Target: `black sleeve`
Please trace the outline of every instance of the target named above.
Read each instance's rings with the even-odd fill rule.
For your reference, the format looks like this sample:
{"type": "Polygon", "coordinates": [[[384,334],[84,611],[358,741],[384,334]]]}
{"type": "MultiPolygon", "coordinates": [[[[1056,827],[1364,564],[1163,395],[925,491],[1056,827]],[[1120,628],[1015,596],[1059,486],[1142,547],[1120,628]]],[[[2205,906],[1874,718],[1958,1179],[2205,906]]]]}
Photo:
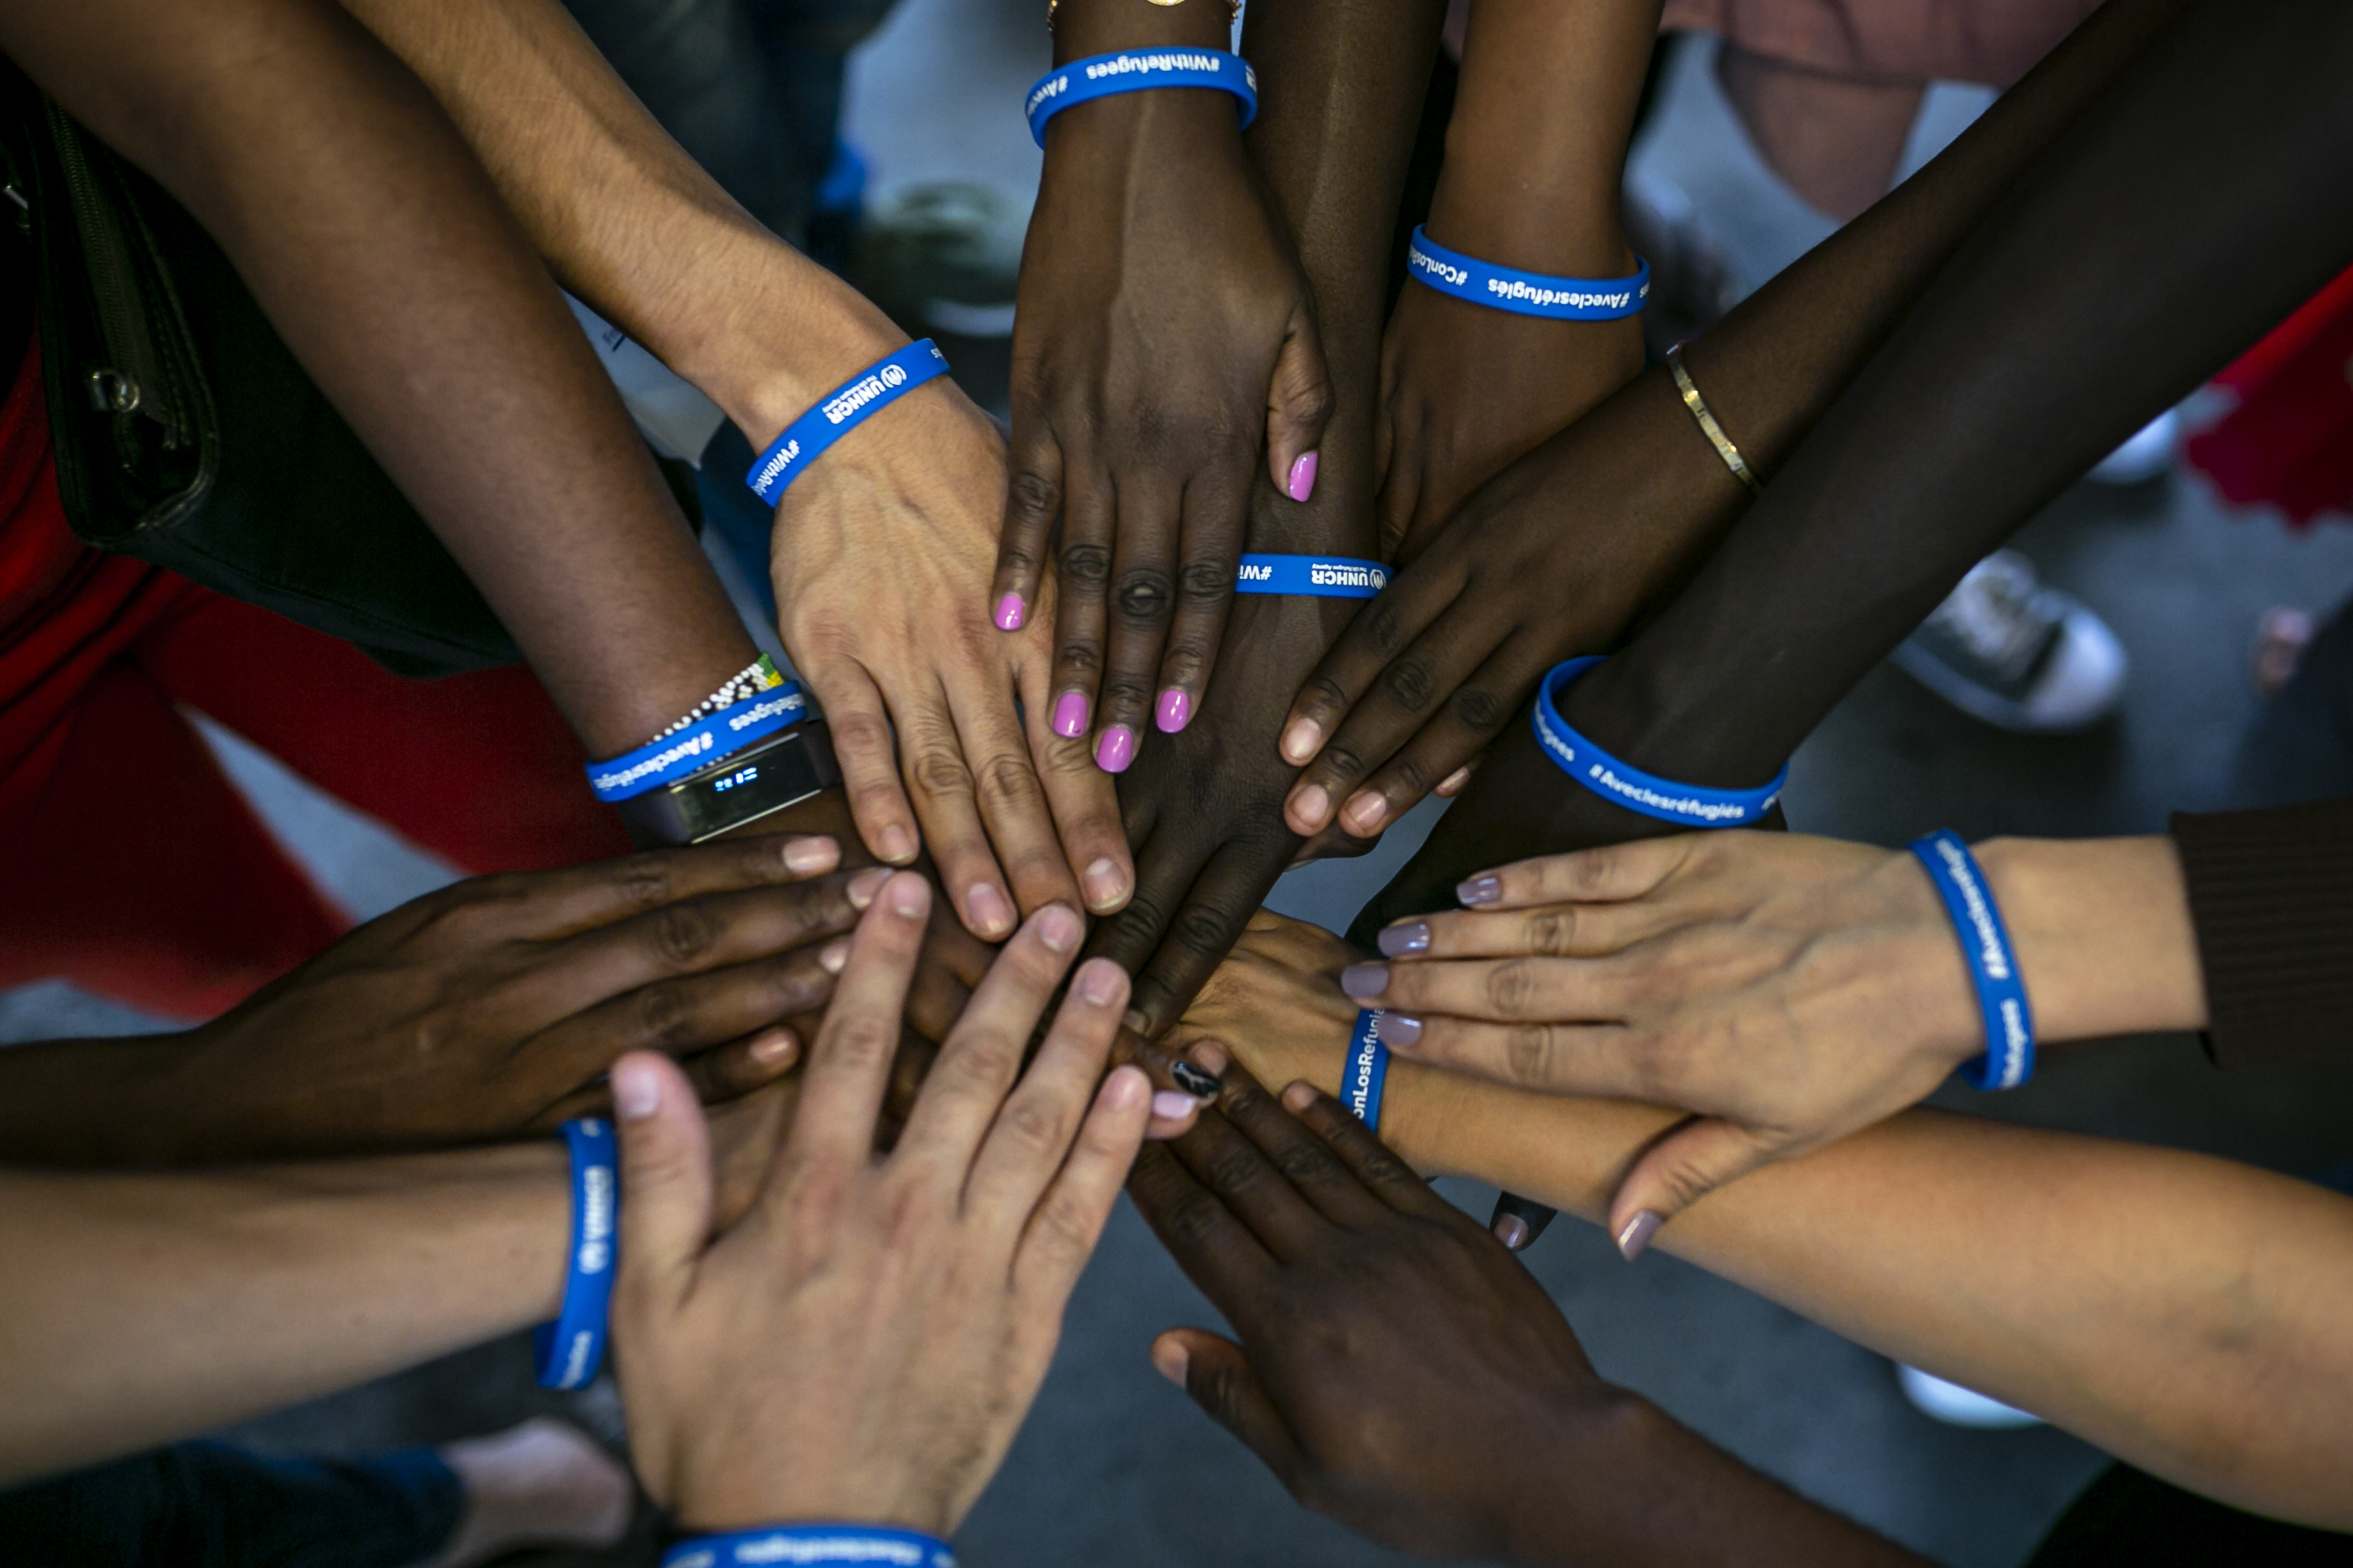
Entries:
{"type": "Polygon", "coordinates": [[[2170,829],[2181,857],[2208,1002],[2207,1047],[2217,1065],[2234,1066],[2284,1060],[2353,1045],[2353,798],[2269,809],[2172,816],[2170,829]]]}

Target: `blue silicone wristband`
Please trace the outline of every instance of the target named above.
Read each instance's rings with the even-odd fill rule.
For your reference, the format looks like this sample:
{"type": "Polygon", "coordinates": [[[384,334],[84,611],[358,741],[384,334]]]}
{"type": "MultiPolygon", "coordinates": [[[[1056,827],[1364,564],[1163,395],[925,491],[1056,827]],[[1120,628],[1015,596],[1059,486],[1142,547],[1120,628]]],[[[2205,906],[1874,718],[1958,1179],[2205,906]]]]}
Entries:
{"type": "Polygon", "coordinates": [[[690,1537],[670,1547],[661,1559],[661,1568],[777,1568],[781,1565],[849,1564],[894,1568],[957,1568],[950,1544],[928,1534],[888,1527],[845,1523],[809,1523],[776,1526],[690,1537]]]}
{"type": "Polygon", "coordinates": [[[726,756],[801,722],[808,714],[807,697],[797,683],[788,681],[719,710],[681,730],[619,757],[587,764],[586,774],[598,800],[614,804],[635,797],[704,769],[726,756]]]}
{"type": "Polygon", "coordinates": [[[1683,784],[1651,775],[1609,755],[1571,728],[1562,719],[1557,705],[1562,691],[1583,673],[1604,661],[1601,656],[1588,656],[1562,662],[1548,672],[1536,691],[1532,721],[1535,736],[1546,755],[1571,777],[1604,799],[1641,815],[1694,828],[1741,827],[1763,819],[1776,804],[1789,773],[1786,763],[1767,784],[1748,790],[1723,790],[1683,784]]]}
{"type": "Polygon", "coordinates": [[[607,1335],[615,1265],[618,1193],[616,1146],[609,1123],[598,1119],[576,1119],[564,1122],[562,1131],[570,1152],[573,1184],[570,1264],[558,1319],[534,1330],[534,1352],[540,1386],[573,1391],[588,1385],[597,1374],[607,1335]]]}
{"type": "Polygon", "coordinates": [[[1595,279],[1548,276],[1494,266],[1438,245],[1418,226],[1410,237],[1408,259],[1409,276],[1435,289],[1478,305],[1546,319],[1578,321],[1611,321],[1639,313],[1646,303],[1651,283],[1649,264],[1638,258],[1638,272],[1622,279],[1595,279]]]}
{"type": "Polygon", "coordinates": [[[1385,1009],[1362,1010],[1357,1016],[1345,1068],[1342,1087],[1342,1100],[1369,1131],[1377,1131],[1389,1052],[1376,1032],[1385,1009]]]}
{"type": "Polygon", "coordinates": [[[948,362],[928,337],[893,353],[840,385],[791,425],[756,458],[745,479],[755,495],[771,506],[797,477],[850,429],[915,388],[948,372],[948,362]]]}
{"type": "Polygon", "coordinates": [[[1246,553],[1240,558],[1235,592],[1242,594],[1372,598],[1388,585],[1389,569],[1379,562],[1335,556],[1246,553]]]}
{"type": "Polygon", "coordinates": [[[1024,109],[1034,140],[1043,149],[1046,126],[1054,115],[1075,104],[1121,93],[1165,88],[1200,88],[1229,92],[1238,100],[1241,128],[1247,129],[1256,115],[1257,102],[1254,70],[1240,56],[1229,52],[1176,48],[1120,51],[1074,60],[1041,77],[1024,99],[1024,109]]]}
{"type": "Polygon", "coordinates": [[[2034,1042],[2031,1012],[2014,953],[1989,886],[1963,840],[1952,831],[1941,829],[1910,843],[1909,848],[1926,868],[1944,903],[1970,970],[1979,1004],[1987,1038],[1987,1053],[1961,1068],[1964,1080],[1980,1090],[2012,1089],[2027,1081],[2034,1065],[2034,1042]]]}

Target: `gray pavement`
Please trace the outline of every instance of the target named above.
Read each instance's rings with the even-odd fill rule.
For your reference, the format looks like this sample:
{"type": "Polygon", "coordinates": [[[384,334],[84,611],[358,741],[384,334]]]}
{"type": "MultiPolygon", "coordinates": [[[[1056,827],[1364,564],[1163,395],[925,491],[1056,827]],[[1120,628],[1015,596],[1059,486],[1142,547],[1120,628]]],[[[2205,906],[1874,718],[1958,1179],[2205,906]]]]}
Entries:
{"type": "MultiPolygon", "coordinates": [[[[2245,660],[2256,614],[2274,603],[2323,610],[2353,588],[2353,531],[2292,536],[2270,521],[2226,512],[2193,478],[2181,475],[2134,491],[2077,488],[2026,530],[2021,543],[2052,579],[2084,596],[2118,630],[2135,662],[2124,713],[2091,734],[2059,741],[2009,738],[1960,717],[1889,668],[1869,677],[1799,752],[1787,800],[1797,827],[1893,844],[1926,828],[2070,835],[2159,830],[2168,809],[2218,804],[2232,747],[2254,710],[2245,660]]],[[[1756,1296],[1662,1255],[1625,1266],[1595,1230],[1565,1219],[1528,1260],[1579,1331],[1597,1364],[1772,1475],[1946,1563],[1980,1568],[2015,1563],[2103,1461],[2084,1445],[2048,1429],[1982,1434],[1937,1426],[1902,1401],[1886,1361],[1756,1296]]],[[[972,1564],[1371,1564],[1394,1559],[1293,1506],[1257,1462],[1150,1371],[1144,1348],[1160,1327],[1216,1319],[1124,1205],[1074,1300],[1063,1345],[1034,1416],[959,1542],[972,1564]]],[[[1947,1092],[1957,1109],[2198,1147],[2303,1172],[2353,1157],[2353,1068],[2215,1073],[2186,1036],[2052,1051],[2035,1084],[1996,1103],[1947,1092]]],[[[1025,201],[1038,165],[1013,104],[1044,58],[1044,34],[1029,0],[908,0],[857,64],[850,131],[873,156],[878,184],[945,177],[982,179],[1025,201]]],[[[264,1446],[351,1450],[488,1429],[535,1409],[565,1408],[608,1436],[618,1436],[609,1389],[570,1402],[533,1390],[519,1339],[250,1425],[242,1434],[264,1446]]],[[[1758,276],[1817,239],[1784,192],[1758,191],[1753,158],[1700,72],[1681,70],[1637,171],[1682,184],[1758,276]]],[[[230,765],[322,883],[356,913],[370,914],[438,882],[445,870],[226,737],[230,765]]],[[[1427,808],[1371,857],[1295,872],[1277,892],[1276,907],[1337,929],[1428,828],[1427,808]]],[[[0,996],[0,1039],[151,1027],[152,1022],[53,984],[0,996]]],[[[1956,89],[1930,107],[1957,121],[1981,98],[1956,89]]],[[[1482,1217],[1493,1194],[1463,1186],[1450,1193],[1482,1217]]],[[[649,1562],[643,1527],[628,1551],[596,1562],[649,1562]]]]}

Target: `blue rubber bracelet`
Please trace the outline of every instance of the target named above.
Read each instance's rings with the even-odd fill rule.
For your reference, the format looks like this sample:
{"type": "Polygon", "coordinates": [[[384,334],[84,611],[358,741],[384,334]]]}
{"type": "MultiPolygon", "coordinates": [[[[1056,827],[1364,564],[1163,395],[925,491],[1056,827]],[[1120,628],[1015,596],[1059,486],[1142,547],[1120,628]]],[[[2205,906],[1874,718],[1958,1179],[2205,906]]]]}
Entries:
{"type": "Polygon", "coordinates": [[[1789,773],[1786,764],[1767,784],[1748,790],[1723,790],[1683,784],[1651,775],[1609,755],[1568,726],[1556,707],[1562,691],[1583,673],[1604,661],[1601,656],[1588,656],[1557,664],[1539,684],[1534,706],[1533,727],[1545,754],[1576,781],[1612,803],[1653,818],[1695,828],[1739,827],[1762,820],[1776,805],[1789,773]]]}
{"type": "Polygon", "coordinates": [[[2011,945],[1990,889],[1963,840],[1950,830],[1939,830],[1912,842],[1909,847],[1937,889],[1954,927],[1977,990],[1987,1037],[1987,1053],[1960,1069],[1965,1081],[1981,1090],[2012,1089],[2030,1079],[2034,1062],[2034,1041],[2031,1011],[2011,945]]]}
{"type": "Polygon", "coordinates": [[[706,768],[724,757],[800,722],[809,715],[807,697],[797,683],[788,681],[719,710],[681,730],[622,756],[588,764],[586,773],[599,801],[616,803],[636,797],[706,768]]]}
{"type": "Polygon", "coordinates": [[[1342,1100],[1369,1131],[1377,1131],[1389,1056],[1388,1049],[1377,1035],[1377,1026],[1385,1009],[1360,1010],[1355,1026],[1342,1082],[1342,1100]]]}
{"type": "Polygon", "coordinates": [[[948,1543],[927,1534],[892,1528],[846,1523],[814,1523],[784,1525],[691,1537],[672,1545],[661,1558],[661,1568],[776,1568],[781,1565],[851,1564],[896,1568],[956,1568],[956,1560],[948,1543]]]}
{"type": "Polygon", "coordinates": [[[569,1270],[557,1320],[534,1330],[534,1352],[540,1386],[573,1391],[586,1386],[597,1375],[607,1335],[615,1265],[618,1194],[616,1147],[610,1124],[596,1118],[565,1121],[562,1130],[570,1152],[573,1183],[573,1207],[569,1270]]]}
{"type": "Polygon", "coordinates": [[[805,469],[850,429],[912,390],[948,372],[949,364],[933,341],[926,337],[884,358],[843,384],[792,424],[755,460],[746,477],[746,484],[765,502],[773,507],[785,489],[805,469]]]}
{"type": "Polygon", "coordinates": [[[1037,144],[1043,149],[1046,125],[1055,114],[1076,104],[1121,93],[1166,88],[1200,88],[1229,92],[1238,100],[1241,128],[1247,129],[1256,115],[1257,99],[1254,70],[1239,55],[1219,51],[1179,49],[1117,51],[1071,61],[1041,78],[1024,99],[1024,111],[1037,144]]]}
{"type": "Polygon", "coordinates": [[[1593,279],[1548,276],[1494,266],[1437,245],[1417,226],[1410,237],[1408,259],[1409,276],[1438,290],[1478,305],[1541,318],[1577,321],[1614,320],[1639,313],[1644,307],[1650,289],[1650,268],[1639,257],[1637,273],[1622,279],[1593,279]]]}
{"type": "Polygon", "coordinates": [[[1373,598],[1388,585],[1390,569],[1379,562],[1335,556],[1246,553],[1240,558],[1235,592],[1244,594],[1362,598],[1373,598]]]}

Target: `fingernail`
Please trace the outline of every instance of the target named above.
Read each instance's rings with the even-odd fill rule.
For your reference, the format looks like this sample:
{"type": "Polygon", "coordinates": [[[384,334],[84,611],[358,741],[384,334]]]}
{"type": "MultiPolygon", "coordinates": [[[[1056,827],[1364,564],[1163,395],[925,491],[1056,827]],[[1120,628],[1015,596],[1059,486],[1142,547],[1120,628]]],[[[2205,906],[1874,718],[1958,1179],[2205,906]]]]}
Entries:
{"type": "Polygon", "coordinates": [[[911,833],[903,826],[893,825],[882,830],[878,838],[877,852],[881,858],[892,865],[900,865],[914,859],[917,851],[915,842],[911,833]]]}
{"type": "Polygon", "coordinates": [[[623,1121],[638,1121],[652,1115],[659,1107],[660,1097],[660,1084],[654,1069],[645,1064],[628,1063],[617,1066],[611,1075],[611,1087],[617,1116],[623,1121]]]}
{"type": "Polygon", "coordinates": [[[997,605],[994,619],[997,629],[1009,632],[1020,629],[1026,618],[1026,607],[1019,595],[1009,593],[1002,596],[997,605]]]}
{"type": "Polygon", "coordinates": [[[1465,906],[1478,906],[1498,901],[1503,894],[1499,877],[1490,875],[1483,875],[1458,884],[1457,894],[1459,901],[1465,906]]]}
{"type": "Polygon", "coordinates": [[[1282,1103],[1294,1114],[1302,1113],[1314,1102],[1318,1092],[1314,1085],[1303,1080],[1288,1086],[1281,1096],[1282,1103]]]}
{"type": "Polygon", "coordinates": [[[1618,1247],[1624,1258],[1630,1261],[1639,1257],[1647,1247],[1663,1222],[1662,1216],[1653,1211],[1642,1210],[1628,1224],[1616,1238],[1618,1247]]]}
{"type": "Polygon", "coordinates": [[[1087,962],[1080,970],[1077,985],[1082,999],[1091,1005],[1100,1006],[1110,1005],[1122,998],[1124,973],[1113,960],[1097,959],[1087,962]]]}
{"type": "Polygon", "coordinates": [[[1076,942],[1081,932],[1081,923],[1077,913],[1056,902],[1040,910],[1036,920],[1036,929],[1042,942],[1050,952],[1058,955],[1068,952],[1076,942]]]}
{"type": "Polygon", "coordinates": [[[1286,482],[1286,494],[1296,502],[1303,502],[1309,500],[1314,491],[1318,466],[1318,454],[1312,451],[1299,457],[1291,467],[1286,482]]]}
{"type": "Polygon", "coordinates": [[[1152,1095],[1152,1110],[1155,1117],[1171,1121],[1181,1120],[1192,1114],[1199,1109],[1202,1101],[1196,1097],[1176,1090],[1158,1090],[1152,1095]]]}
{"type": "Polygon", "coordinates": [[[966,905],[971,922],[979,934],[996,938],[1009,930],[1014,923],[1011,909],[1002,894],[992,884],[974,884],[967,891],[966,905]]]}
{"type": "Polygon", "coordinates": [[[1083,873],[1082,879],[1090,910],[1099,913],[1109,912],[1123,902],[1128,891],[1126,879],[1116,862],[1107,857],[1092,861],[1083,873]]]}
{"type": "Polygon", "coordinates": [[[1469,782],[1470,769],[1467,764],[1451,773],[1435,789],[1434,793],[1441,797],[1451,797],[1459,793],[1469,782]]]}
{"type": "Polygon", "coordinates": [[[1172,1342],[1154,1343],[1150,1352],[1150,1358],[1155,1370],[1167,1380],[1180,1388],[1185,1388],[1189,1357],[1181,1345],[1172,1342]]]}
{"type": "Polygon", "coordinates": [[[1195,1099],[1203,1100],[1215,1100],[1222,1087],[1219,1078],[1190,1062],[1180,1059],[1170,1064],[1170,1074],[1179,1088],[1195,1099]]]}
{"type": "Polygon", "coordinates": [[[1293,801],[1293,816],[1314,830],[1319,830],[1328,819],[1330,809],[1330,796],[1322,785],[1309,784],[1298,792],[1293,801]]]}
{"type": "Polygon", "coordinates": [[[1416,921],[1393,925],[1381,931],[1377,937],[1377,947],[1387,956],[1394,958],[1426,952],[1430,945],[1430,929],[1426,921],[1416,921]]]}
{"type": "Polygon", "coordinates": [[[852,946],[851,938],[837,938],[820,950],[818,959],[820,967],[828,973],[839,976],[845,966],[852,946]]]}
{"type": "Polygon", "coordinates": [[[1492,1232],[1509,1251],[1517,1252],[1525,1247],[1530,1239],[1530,1228],[1526,1221],[1517,1215],[1506,1214],[1494,1218],[1492,1232]]]}
{"type": "Polygon", "coordinates": [[[889,901],[892,910],[902,918],[914,919],[926,914],[928,906],[929,886],[922,877],[909,874],[903,874],[893,877],[885,889],[892,894],[889,901]]]}
{"type": "Polygon", "coordinates": [[[1122,1020],[1122,1027],[1128,1032],[1138,1035],[1145,1034],[1147,1019],[1140,1010],[1131,1009],[1124,1014],[1122,1020]]]}
{"type": "Polygon", "coordinates": [[[1202,1041],[1190,1047],[1188,1055],[1193,1063],[1213,1075],[1220,1075],[1232,1058],[1222,1046],[1213,1041],[1202,1041]]]}
{"type": "Polygon", "coordinates": [[[1077,738],[1084,733],[1088,726],[1090,712],[1089,700],[1082,691],[1067,691],[1058,700],[1051,717],[1051,727],[1057,734],[1064,738],[1077,738]]]}
{"type": "Polygon", "coordinates": [[[1368,836],[1378,828],[1388,814],[1388,805],[1383,797],[1371,792],[1361,792],[1347,804],[1344,816],[1352,833],[1357,836],[1368,836]]]}
{"type": "Polygon", "coordinates": [[[1321,727],[1312,720],[1302,718],[1293,721],[1283,731],[1279,749],[1285,760],[1295,765],[1303,765],[1312,759],[1320,745],[1322,735],[1321,727]]]}
{"type": "Polygon", "coordinates": [[[845,894],[854,909],[862,911],[871,906],[877,893],[892,873],[887,868],[877,867],[867,868],[855,875],[846,886],[845,894]]]}
{"type": "Polygon", "coordinates": [[[1381,1042],[1394,1047],[1409,1047],[1418,1041],[1423,1031],[1423,1025],[1418,1018],[1406,1015],[1384,1011],[1375,1023],[1375,1034],[1381,1042]]]}
{"type": "Polygon", "coordinates": [[[1095,757],[1098,765],[1103,771],[1115,774],[1123,773],[1130,766],[1134,759],[1136,741],[1135,731],[1124,725],[1114,725],[1105,731],[1099,739],[1095,757]]]}
{"type": "Polygon", "coordinates": [[[775,1068],[786,1065],[797,1054],[798,1045],[797,1037],[788,1028],[780,1028],[753,1042],[750,1047],[750,1054],[755,1061],[765,1067],[775,1068]]]}
{"type": "Polygon", "coordinates": [[[1108,1108],[1118,1110],[1143,1103],[1151,1093],[1149,1080],[1142,1071],[1131,1064],[1124,1064],[1110,1072],[1101,1094],[1102,1103],[1108,1108]]]}
{"type": "Polygon", "coordinates": [[[1188,723],[1191,711],[1190,698],[1182,690],[1172,687],[1162,693],[1155,710],[1155,725],[1164,733],[1177,733],[1188,723]]]}
{"type": "Polygon", "coordinates": [[[784,863],[789,871],[801,876],[815,875],[830,869],[839,860],[839,847],[832,838],[826,837],[789,838],[784,848],[784,863]]]}
{"type": "Polygon", "coordinates": [[[1378,996],[1386,990],[1389,976],[1388,967],[1386,963],[1361,963],[1349,965],[1344,969],[1340,978],[1343,991],[1353,999],[1366,1000],[1378,996]]]}

